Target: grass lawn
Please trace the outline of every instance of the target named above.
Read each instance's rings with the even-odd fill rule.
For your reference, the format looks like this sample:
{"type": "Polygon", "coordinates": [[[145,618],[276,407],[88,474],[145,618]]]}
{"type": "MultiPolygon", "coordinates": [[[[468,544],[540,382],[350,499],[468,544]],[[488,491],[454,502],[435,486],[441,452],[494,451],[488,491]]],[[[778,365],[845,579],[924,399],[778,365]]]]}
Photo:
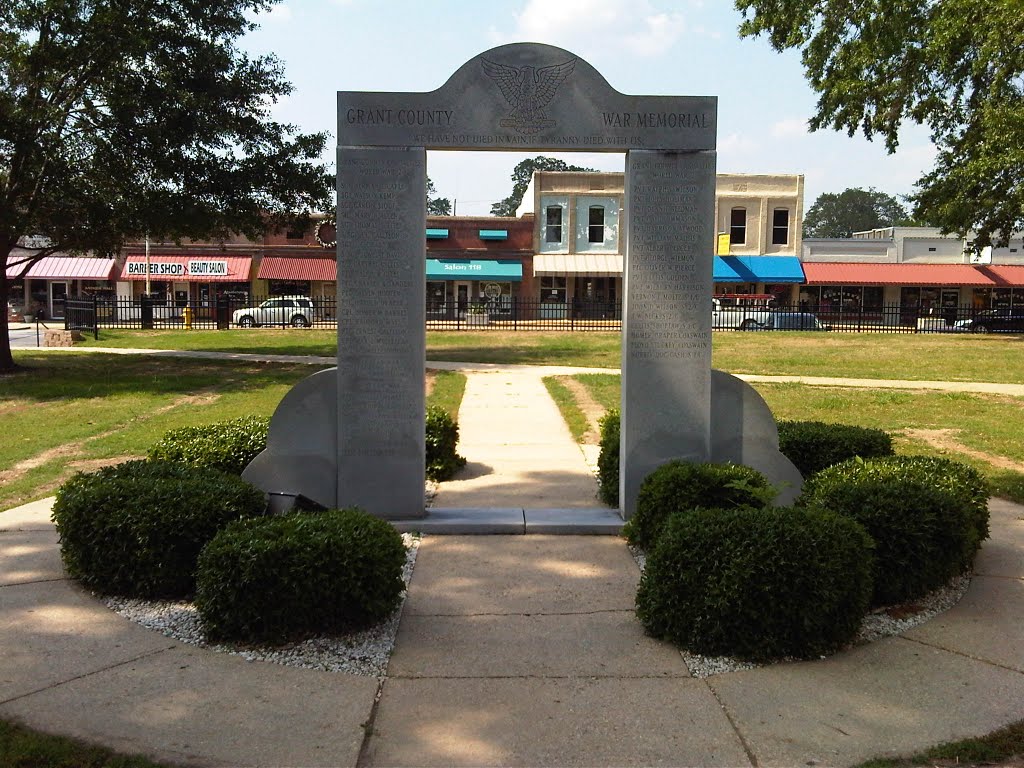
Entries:
{"type": "MultiPolygon", "coordinates": [[[[713,334],[713,366],[734,373],[959,381],[1024,382],[1024,335],[1007,335],[786,333],[717,332],[713,334]]],[[[427,359],[489,363],[543,364],[619,368],[621,358],[619,332],[539,332],[484,331],[478,332],[427,332],[427,359]]],[[[136,347],[166,349],[185,349],[329,356],[336,355],[336,336],[334,330],[306,329],[233,329],[229,331],[150,331],[102,330],[99,342],[86,341],[87,346],[136,347]]]]}
{"type": "MultiPolygon", "coordinates": [[[[283,396],[296,383],[320,368],[310,365],[112,355],[85,353],[16,352],[17,361],[26,371],[0,379],[0,415],[3,419],[5,438],[0,444],[0,510],[51,494],[62,481],[78,470],[91,470],[120,458],[141,457],[169,429],[226,420],[244,415],[271,415],[283,396]]],[[[428,402],[456,412],[465,386],[464,375],[451,372],[431,372],[428,402]]]]}
{"type": "Polygon", "coordinates": [[[1024,755],[1024,721],[1018,721],[985,736],[960,740],[937,745],[912,756],[904,758],[882,758],[870,760],[861,764],[856,768],[914,768],[920,766],[929,766],[947,768],[955,766],[1020,766],[1024,755]]]}
{"type": "MultiPolygon", "coordinates": [[[[879,428],[892,434],[897,453],[945,456],[975,466],[988,477],[995,493],[1024,503],[1024,442],[1021,431],[1024,420],[1024,399],[1006,396],[952,392],[814,387],[797,384],[754,384],[778,419],[818,421],[879,428]]],[[[612,374],[581,374],[574,377],[604,409],[619,406],[621,391],[620,376],[612,374]]],[[[570,427],[580,408],[574,401],[564,416],[570,427]]]]}
{"type": "Polygon", "coordinates": [[[120,755],[106,748],[90,745],[78,740],[41,733],[4,720],[0,721],[0,765],[18,768],[171,768],[166,764],[156,763],[142,757],[120,755]]]}

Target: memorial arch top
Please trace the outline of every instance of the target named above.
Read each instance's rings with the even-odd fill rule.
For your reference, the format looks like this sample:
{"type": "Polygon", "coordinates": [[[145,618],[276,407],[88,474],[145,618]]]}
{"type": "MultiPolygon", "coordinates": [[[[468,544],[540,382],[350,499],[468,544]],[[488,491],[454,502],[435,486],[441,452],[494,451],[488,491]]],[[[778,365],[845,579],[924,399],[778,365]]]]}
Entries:
{"type": "Polygon", "coordinates": [[[338,138],[341,146],[366,147],[422,147],[427,149],[622,152],[636,148],[675,151],[704,151],[716,149],[717,97],[641,96],[618,93],[588,62],[564,49],[539,44],[521,43],[496,47],[469,60],[435,91],[422,93],[395,93],[342,91],[338,93],[338,138]]]}
{"type": "Polygon", "coordinates": [[[630,518],[642,478],[669,459],[742,462],[766,472],[771,480],[799,488],[799,474],[779,452],[774,421],[757,394],[740,380],[711,371],[711,314],[717,101],[715,97],[637,96],[618,93],[585,60],[557,47],[529,43],[500,46],[469,60],[441,87],[430,93],[338,92],[338,366],[301,382],[285,397],[271,421],[268,448],[245,470],[245,477],[270,493],[301,494],[328,506],[358,506],[386,520],[424,518],[425,205],[426,149],[625,152],[625,196],[620,243],[624,257],[620,513],[630,518]]]}

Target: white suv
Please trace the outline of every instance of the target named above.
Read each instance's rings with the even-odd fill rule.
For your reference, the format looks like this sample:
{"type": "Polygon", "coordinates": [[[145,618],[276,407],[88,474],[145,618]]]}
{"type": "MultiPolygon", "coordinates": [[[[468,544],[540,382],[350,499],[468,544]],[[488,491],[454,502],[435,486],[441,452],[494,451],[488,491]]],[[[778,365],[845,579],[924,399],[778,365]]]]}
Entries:
{"type": "Polygon", "coordinates": [[[267,325],[278,325],[289,324],[295,327],[308,327],[312,325],[314,313],[313,301],[308,297],[300,296],[285,296],[268,299],[256,307],[247,307],[234,311],[232,315],[232,323],[242,327],[249,327],[267,325]]]}

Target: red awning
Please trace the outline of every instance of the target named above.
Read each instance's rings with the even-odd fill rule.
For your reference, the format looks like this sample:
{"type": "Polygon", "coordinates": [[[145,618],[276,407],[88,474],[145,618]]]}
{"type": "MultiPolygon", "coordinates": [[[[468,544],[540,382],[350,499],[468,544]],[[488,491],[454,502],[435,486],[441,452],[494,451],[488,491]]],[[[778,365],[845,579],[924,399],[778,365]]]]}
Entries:
{"type": "Polygon", "coordinates": [[[17,279],[23,276],[28,279],[55,280],[112,280],[115,269],[114,259],[85,257],[47,256],[29,266],[25,264],[7,265],[6,274],[8,279],[17,279]]]}
{"type": "MultiPolygon", "coordinates": [[[[248,282],[252,258],[247,256],[195,255],[183,256],[150,256],[149,261],[149,275],[151,280],[181,282],[248,282]]],[[[132,254],[127,257],[119,279],[130,281],[144,281],[146,277],[146,259],[144,255],[132,254]]]]}
{"type": "Polygon", "coordinates": [[[991,278],[993,285],[1000,286],[1013,286],[1024,287],[1024,266],[997,266],[987,265],[974,267],[980,272],[991,278]]]}
{"type": "Polygon", "coordinates": [[[336,281],[337,277],[336,261],[332,258],[278,257],[264,257],[260,264],[257,279],[274,280],[317,281],[336,281]]]}
{"type": "Polygon", "coordinates": [[[913,286],[967,286],[990,287],[1001,285],[1024,285],[1024,267],[1012,266],[978,266],[958,264],[907,264],[823,263],[803,262],[807,285],[890,285],[913,286]]]}

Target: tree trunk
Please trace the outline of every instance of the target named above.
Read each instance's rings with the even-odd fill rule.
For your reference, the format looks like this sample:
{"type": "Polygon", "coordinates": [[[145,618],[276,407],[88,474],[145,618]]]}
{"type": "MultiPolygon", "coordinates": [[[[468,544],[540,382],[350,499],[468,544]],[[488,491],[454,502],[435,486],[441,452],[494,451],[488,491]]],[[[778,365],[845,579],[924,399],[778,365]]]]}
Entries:
{"type": "Polygon", "coordinates": [[[14,362],[10,344],[8,314],[8,300],[10,284],[6,275],[7,264],[11,249],[0,245],[0,374],[12,372],[18,368],[14,362]]]}

